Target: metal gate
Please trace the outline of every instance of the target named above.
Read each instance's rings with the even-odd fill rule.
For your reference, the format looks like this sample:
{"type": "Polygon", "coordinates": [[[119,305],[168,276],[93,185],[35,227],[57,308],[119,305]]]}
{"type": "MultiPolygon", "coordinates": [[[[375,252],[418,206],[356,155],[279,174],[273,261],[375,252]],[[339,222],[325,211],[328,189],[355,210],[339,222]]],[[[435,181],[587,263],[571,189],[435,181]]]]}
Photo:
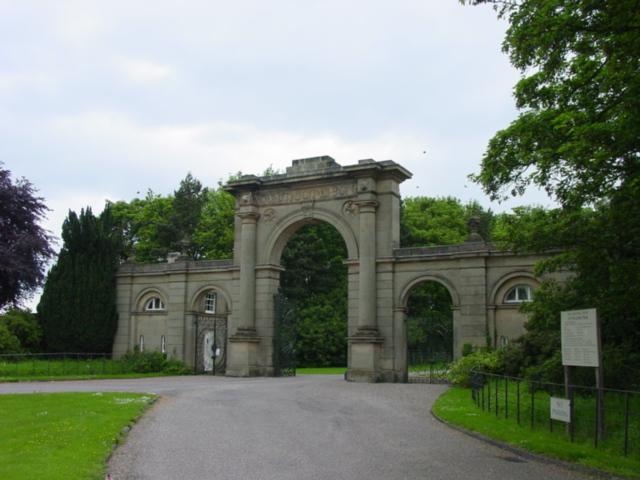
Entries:
{"type": "Polygon", "coordinates": [[[449,383],[448,376],[450,364],[452,360],[450,355],[445,352],[435,353],[429,350],[409,349],[407,353],[408,377],[407,379],[408,383],[420,383],[443,384],[449,383]]]}
{"type": "Polygon", "coordinates": [[[274,376],[295,376],[296,370],[296,342],[297,338],[296,317],[296,312],[294,307],[283,294],[279,293],[274,296],[275,323],[273,356],[274,376]]]}
{"type": "Polygon", "coordinates": [[[224,374],[226,369],[227,347],[227,316],[216,314],[212,315],[198,314],[196,318],[195,356],[194,363],[196,373],[212,374],[213,375],[224,374]]]}

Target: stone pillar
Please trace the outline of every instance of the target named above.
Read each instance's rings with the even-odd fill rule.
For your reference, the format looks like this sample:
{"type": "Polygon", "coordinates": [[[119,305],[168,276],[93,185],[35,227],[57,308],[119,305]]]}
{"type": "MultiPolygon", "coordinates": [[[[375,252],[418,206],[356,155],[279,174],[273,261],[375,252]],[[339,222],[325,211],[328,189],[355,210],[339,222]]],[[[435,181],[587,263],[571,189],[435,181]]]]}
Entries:
{"type": "Polygon", "coordinates": [[[351,381],[366,382],[375,382],[380,380],[378,361],[383,340],[379,335],[376,318],[377,308],[376,259],[376,210],[378,205],[369,183],[363,182],[359,187],[360,191],[365,191],[356,203],[359,209],[359,249],[358,300],[358,317],[356,334],[349,338],[350,357],[351,361],[347,374],[347,379],[351,381]]]}
{"type": "Polygon", "coordinates": [[[228,364],[226,376],[253,376],[258,375],[257,356],[257,351],[260,340],[256,332],[255,321],[256,273],[256,236],[258,213],[257,208],[253,203],[253,195],[249,193],[242,197],[237,214],[242,220],[241,234],[240,265],[239,294],[239,312],[236,332],[229,339],[229,353],[228,364]]]}
{"type": "Polygon", "coordinates": [[[394,341],[395,345],[394,358],[395,382],[406,383],[408,382],[408,357],[406,323],[406,308],[402,306],[394,308],[394,341]]]}
{"type": "Polygon", "coordinates": [[[249,332],[247,333],[255,332],[255,297],[256,275],[255,271],[256,261],[256,234],[258,213],[253,209],[238,213],[242,220],[241,240],[240,271],[240,315],[238,327],[238,331],[249,332]]]}
{"type": "Polygon", "coordinates": [[[358,203],[359,211],[359,288],[358,311],[358,335],[377,336],[376,306],[376,210],[378,204],[375,200],[366,200],[358,203]]]}

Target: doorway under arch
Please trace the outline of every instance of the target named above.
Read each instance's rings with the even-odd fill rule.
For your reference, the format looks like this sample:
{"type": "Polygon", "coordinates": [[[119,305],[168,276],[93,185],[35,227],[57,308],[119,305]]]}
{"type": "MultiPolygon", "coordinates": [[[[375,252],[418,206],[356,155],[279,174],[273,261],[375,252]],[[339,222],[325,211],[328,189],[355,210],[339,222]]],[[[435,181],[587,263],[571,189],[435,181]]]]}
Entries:
{"type": "Polygon", "coordinates": [[[347,251],[347,247],[341,233],[331,224],[321,221],[309,222],[300,222],[290,228],[279,261],[283,270],[280,275],[280,285],[275,301],[274,365],[276,374],[284,375],[291,374],[291,366],[286,364],[294,361],[294,367],[347,367],[348,312],[347,251]]]}
{"type": "Polygon", "coordinates": [[[452,361],[454,352],[453,299],[447,287],[442,283],[432,280],[425,280],[413,285],[407,294],[406,303],[406,333],[408,382],[436,382],[444,380],[443,376],[446,370],[446,364],[452,361]]]}

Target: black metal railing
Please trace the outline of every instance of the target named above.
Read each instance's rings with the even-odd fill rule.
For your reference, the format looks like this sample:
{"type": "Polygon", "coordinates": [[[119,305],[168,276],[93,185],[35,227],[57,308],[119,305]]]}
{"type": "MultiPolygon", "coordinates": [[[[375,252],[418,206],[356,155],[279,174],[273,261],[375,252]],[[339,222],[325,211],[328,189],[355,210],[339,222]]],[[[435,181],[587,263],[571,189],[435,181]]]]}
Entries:
{"type": "MultiPolygon", "coordinates": [[[[524,428],[537,429],[547,429],[553,434],[572,442],[591,443],[596,447],[622,452],[626,456],[640,457],[640,392],[604,388],[599,390],[595,387],[551,383],[483,372],[473,372],[471,376],[471,386],[472,398],[476,405],[484,411],[489,412],[497,419],[511,420],[524,428]],[[550,405],[551,397],[567,400],[568,409],[566,413],[570,421],[566,422],[552,418],[550,405]]],[[[554,417],[563,417],[556,413],[554,417]]]]}

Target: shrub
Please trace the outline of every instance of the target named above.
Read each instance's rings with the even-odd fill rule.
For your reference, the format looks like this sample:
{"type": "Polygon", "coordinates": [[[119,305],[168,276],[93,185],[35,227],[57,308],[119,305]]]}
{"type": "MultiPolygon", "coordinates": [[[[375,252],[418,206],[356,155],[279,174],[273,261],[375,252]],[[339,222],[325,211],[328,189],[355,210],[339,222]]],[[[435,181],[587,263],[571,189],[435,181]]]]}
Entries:
{"type": "Polygon", "coordinates": [[[482,349],[464,356],[452,364],[448,373],[448,378],[453,384],[463,386],[469,386],[471,373],[474,370],[482,371],[489,373],[499,371],[500,361],[498,351],[491,351],[482,349]]]}
{"type": "Polygon", "coordinates": [[[132,352],[128,352],[121,358],[121,362],[126,366],[127,370],[138,373],[167,373],[179,375],[191,373],[190,369],[180,361],[167,358],[166,354],[158,351],[141,352],[137,349],[132,352]]]}
{"type": "Polygon", "coordinates": [[[37,320],[35,315],[27,311],[17,309],[13,309],[0,316],[0,323],[7,327],[10,333],[16,337],[19,343],[19,351],[32,353],[39,351],[42,337],[42,330],[37,320]]]}
{"type": "Polygon", "coordinates": [[[20,344],[18,339],[8,328],[4,323],[0,322],[0,354],[18,353],[21,351],[20,344]]]}

